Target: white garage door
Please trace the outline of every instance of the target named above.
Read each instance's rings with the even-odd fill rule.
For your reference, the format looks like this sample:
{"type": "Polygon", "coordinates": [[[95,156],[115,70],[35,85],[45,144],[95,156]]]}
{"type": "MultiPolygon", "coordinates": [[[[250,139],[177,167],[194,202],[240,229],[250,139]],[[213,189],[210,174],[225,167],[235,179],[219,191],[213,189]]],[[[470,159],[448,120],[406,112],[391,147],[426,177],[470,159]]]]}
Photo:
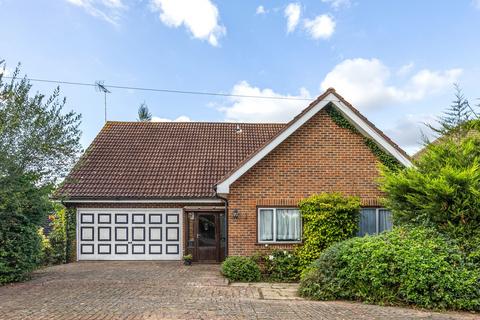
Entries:
{"type": "Polygon", "coordinates": [[[77,209],[77,246],[78,260],[180,260],[182,248],[181,242],[182,232],[182,209],[77,209]]]}

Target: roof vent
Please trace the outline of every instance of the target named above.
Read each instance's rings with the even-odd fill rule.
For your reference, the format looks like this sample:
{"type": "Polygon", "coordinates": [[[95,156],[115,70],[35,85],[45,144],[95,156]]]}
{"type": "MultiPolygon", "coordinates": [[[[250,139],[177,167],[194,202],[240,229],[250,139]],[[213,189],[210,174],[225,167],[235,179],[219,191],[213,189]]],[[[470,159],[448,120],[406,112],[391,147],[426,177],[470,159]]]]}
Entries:
{"type": "Polygon", "coordinates": [[[240,127],[240,126],[241,125],[237,124],[235,132],[238,134],[242,133],[243,131],[240,127]]]}

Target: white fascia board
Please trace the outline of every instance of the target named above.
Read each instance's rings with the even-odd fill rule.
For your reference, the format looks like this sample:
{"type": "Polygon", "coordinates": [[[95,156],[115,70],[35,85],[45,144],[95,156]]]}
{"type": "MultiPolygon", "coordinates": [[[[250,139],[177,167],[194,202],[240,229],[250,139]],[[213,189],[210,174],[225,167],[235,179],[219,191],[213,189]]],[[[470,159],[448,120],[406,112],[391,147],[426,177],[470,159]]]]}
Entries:
{"type": "Polygon", "coordinates": [[[92,200],[77,200],[72,199],[68,200],[61,201],[67,203],[133,203],[189,203],[223,203],[223,200],[219,199],[175,199],[167,200],[169,199],[153,200],[102,200],[98,199],[92,200]]]}
{"type": "MultiPolygon", "coordinates": [[[[305,114],[268,144],[253,157],[249,160],[230,176],[225,180],[218,185],[216,190],[218,194],[228,194],[230,185],[243,175],[246,172],[262,159],[280,144],[318,112],[330,102],[328,98],[332,95],[328,95],[326,98],[320,101],[305,114]]],[[[339,98],[333,97],[337,100],[339,98]]]]}
{"type": "Polygon", "coordinates": [[[406,167],[411,167],[413,165],[410,160],[401,153],[396,148],[374,129],[341,101],[337,101],[339,102],[334,102],[335,105],[346,118],[364,135],[370,138],[375,141],[378,146],[384,151],[388,153],[398,160],[400,163],[406,167]]]}
{"type": "Polygon", "coordinates": [[[305,114],[294,123],[243,165],[224,181],[217,185],[217,194],[224,195],[228,195],[230,185],[234,182],[286,139],[327,105],[332,102],[349,121],[363,134],[374,140],[382,149],[396,158],[401,163],[407,167],[413,166],[410,160],[403,155],[369,125],[359,117],[348,107],[344,103],[339,100],[337,96],[331,93],[320,101],[305,114]]]}

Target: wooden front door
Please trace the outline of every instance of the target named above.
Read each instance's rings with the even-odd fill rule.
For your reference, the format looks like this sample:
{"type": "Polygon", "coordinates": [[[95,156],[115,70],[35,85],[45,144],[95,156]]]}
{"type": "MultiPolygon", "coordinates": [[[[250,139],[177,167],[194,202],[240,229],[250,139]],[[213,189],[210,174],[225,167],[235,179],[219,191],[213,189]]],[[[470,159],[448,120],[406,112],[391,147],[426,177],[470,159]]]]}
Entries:
{"type": "Polygon", "coordinates": [[[196,260],[200,262],[219,262],[221,258],[220,255],[220,238],[219,215],[214,213],[199,213],[196,214],[195,232],[197,236],[196,247],[196,260]]]}

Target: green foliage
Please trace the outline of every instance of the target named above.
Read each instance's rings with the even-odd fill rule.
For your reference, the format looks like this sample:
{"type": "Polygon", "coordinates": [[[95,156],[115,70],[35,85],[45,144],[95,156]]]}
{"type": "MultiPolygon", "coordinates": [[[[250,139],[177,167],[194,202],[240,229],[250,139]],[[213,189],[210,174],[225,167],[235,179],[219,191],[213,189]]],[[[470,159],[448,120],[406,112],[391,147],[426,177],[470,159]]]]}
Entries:
{"type": "Polygon", "coordinates": [[[472,133],[459,141],[447,138],[438,143],[431,144],[423,154],[421,158],[416,161],[415,167],[407,168],[397,172],[393,172],[386,168],[382,169],[381,189],[387,193],[386,204],[393,212],[394,223],[398,225],[404,224],[423,225],[434,227],[454,239],[463,240],[466,249],[470,250],[475,249],[470,247],[467,242],[480,236],[480,133],[472,133]]]}
{"type": "MultiPolygon", "coordinates": [[[[80,149],[80,116],[72,112],[64,112],[65,99],[60,99],[58,87],[48,99],[41,93],[31,94],[31,85],[27,78],[19,79],[20,68],[17,67],[10,82],[5,83],[0,73],[0,283],[23,280],[41,261],[41,248],[42,240],[37,231],[40,225],[53,210],[49,197],[55,184],[69,169],[80,149]]],[[[45,254],[51,250],[45,245],[45,254]]],[[[43,260],[48,258],[44,255],[43,260]]]]}
{"type": "Polygon", "coordinates": [[[269,280],[276,282],[291,282],[299,280],[299,260],[297,256],[293,253],[288,251],[277,250],[273,250],[271,253],[263,257],[265,269],[266,274],[269,280]]]}
{"type": "Polygon", "coordinates": [[[303,226],[303,245],[297,248],[296,253],[299,258],[299,262],[302,269],[306,268],[312,262],[319,257],[321,252],[332,244],[349,238],[355,235],[358,229],[360,202],[359,198],[355,197],[345,196],[339,193],[322,193],[303,200],[299,203],[299,208],[301,213],[303,226]]]}
{"type": "Polygon", "coordinates": [[[403,167],[396,158],[382,150],[373,140],[363,135],[331,104],[326,110],[329,115],[332,119],[339,127],[347,129],[354,133],[360,135],[363,139],[366,146],[367,146],[383,165],[393,170],[397,170],[403,167]]]}
{"type": "Polygon", "coordinates": [[[463,127],[463,125],[473,118],[474,114],[468,100],[465,97],[460,87],[456,84],[454,84],[455,94],[455,98],[449,107],[444,113],[437,121],[437,126],[427,125],[428,128],[438,135],[441,136],[452,134],[453,131],[457,131],[463,127]]]}
{"type": "Polygon", "coordinates": [[[0,283],[23,280],[38,264],[40,260],[41,239],[37,233],[38,226],[42,220],[52,209],[48,196],[50,189],[46,187],[38,187],[36,184],[37,180],[31,175],[12,173],[10,175],[0,176],[0,283]]]}
{"type": "Polygon", "coordinates": [[[222,274],[231,281],[250,282],[255,282],[260,280],[261,276],[260,268],[252,259],[248,257],[236,256],[226,257],[226,260],[222,263],[221,270],[222,274]]]}
{"type": "Polygon", "coordinates": [[[65,210],[65,219],[66,241],[66,262],[72,262],[76,261],[76,222],[77,224],[76,217],[76,212],[75,208],[71,207],[67,207],[65,210]]]}
{"type": "Polygon", "coordinates": [[[301,279],[300,295],[319,300],[345,299],[363,301],[380,304],[405,304],[434,309],[449,309],[480,310],[480,269],[466,263],[459,247],[449,241],[434,230],[418,227],[412,229],[397,227],[393,231],[376,236],[369,236],[347,240],[334,245],[323,252],[321,256],[301,279]]]}
{"type": "Polygon", "coordinates": [[[0,174],[5,175],[12,168],[28,174],[34,174],[39,178],[38,182],[51,183],[66,174],[75,160],[81,148],[79,141],[80,137],[80,116],[71,111],[64,114],[63,110],[66,100],[60,98],[60,92],[58,88],[48,98],[44,95],[39,93],[31,94],[32,87],[27,78],[19,79],[20,70],[18,66],[13,74],[13,78],[9,83],[4,82],[0,73],[0,174]]]}
{"type": "Polygon", "coordinates": [[[148,107],[144,101],[139,107],[138,110],[138,116],[137,121],[144,122],[148,122],[152,120],[152,115],[149,111],[148,107]]]}
{"type": "Polygon", "coordinates": [[[37,232],[40,239],[40,249],[39,260],[39,264],[45,266],[52,265],[53,263],[52,259],[53,255],[53,251],[50,242],[49,238],[46,237],[44,233],[44,228],[39,228],[37,232]]]}
{"type": "Polygon", "coordinates": [[[62,206],[57,206],[55,213],[49,216],[49,219],[52,227],[51,231],[48,236],[49,241],[51,248],[51,253],[50,264],[61,264],[66,262],[66,209],[62,206]]]}

